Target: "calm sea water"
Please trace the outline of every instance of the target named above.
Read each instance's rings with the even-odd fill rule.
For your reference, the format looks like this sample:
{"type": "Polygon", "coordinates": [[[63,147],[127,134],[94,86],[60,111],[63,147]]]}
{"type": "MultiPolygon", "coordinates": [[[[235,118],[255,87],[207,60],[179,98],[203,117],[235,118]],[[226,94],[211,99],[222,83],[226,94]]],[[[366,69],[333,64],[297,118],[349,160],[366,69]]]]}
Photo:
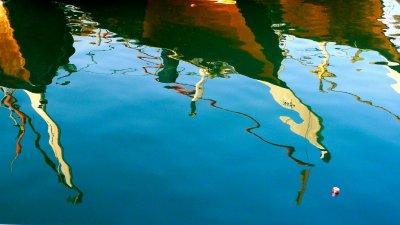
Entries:
{"type": "Polygon", "coordinates": [[[149,0],[136,3],[117,1],[112,4],[78,1],[39,3],[11,0],[0,4],[0,80],[2,100],[0,110],[1,131],[0,172],[1,194],[0,223],[11,224],[321,224],[399,224],[400,182],[396,175],[400,168],[400,62],[398,21],[400,6],[396,1],[285,1],[263,1],[149,0]],[[337,197],[332,197],[331,190],[336,186],[342,190],[337,197]]]}

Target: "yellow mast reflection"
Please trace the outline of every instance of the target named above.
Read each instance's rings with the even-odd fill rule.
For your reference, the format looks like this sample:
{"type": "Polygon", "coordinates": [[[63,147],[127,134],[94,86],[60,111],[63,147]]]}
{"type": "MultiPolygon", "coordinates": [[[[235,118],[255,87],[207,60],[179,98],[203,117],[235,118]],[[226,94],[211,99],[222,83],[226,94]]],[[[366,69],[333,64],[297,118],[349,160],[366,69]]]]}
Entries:
{"type": "MultiPolygon", "coordinates": [[[[328,71],[329,61],[330,57],[328,51],[327,53],[326,47],[327,43],[325,42],[319,42],[319,46],[321,50],[324,57],[323,58],[322,62],[317,66],[317,70],[315,71],[310,71],[315,74],[316,74],[320,81],[320,91],[324,92],[323,87],[323,83],[322,81],[327,77],[334,77],[336,76],[332,73],[328,71]]],[[[359,58],[355,57],[353,58],[356,60],[359,58]]]]}
{"type": "Polygon", "coordinates": [[[20,111],[18,105],[17,107],[15,103],[18,101],[12,96],[15,90],[14,88],[9,94],[6,87],[0,87],[5,95],[2,102],[9,108],[10,112],[10,116],[18,127],[21,129],[18,135],[16,146],[16,157],[12,160],[11,165],[11,170],[12,172],[13,165],[20,153],[21,155],[22,146],[21,141],[24,135],[26,122],[28,122],[32,130],[37,136],[35,143],[36,148],[41,152],[44,157],[46,163],[53,169],[54,169],[62,180],[62,183],[66,184],[70,188],[76,191],[77,193],[75,197],[69,199],[75,204],[80,203],[82,198],[83,194],[72,182],[72,177],[71,170],[69,166],[63,158],[63,150],[60,143],[59,138],[60,130],[56,124],[47,113],[44,106],[41,102],[45,102],[43,93],[33,93],[25,90],[31,100],[33,109],[43,118],[48,125],[49,137],[49,141],[50,145],[53,150],[58,162],[60,166],[59,169],[56,169],[55,165],[40,146],[39,142],[40,136],[37,130],[33,126],[31,118],[21,111],[20,111]],[[19,124],[17,119],[13,115],[13,111],[16,114],[21,122],[21,124],[19,124]]]}
{"type": "MultiPolygon", "coordinates": [[[[386,58],[389,64],[393,61],[400,62],[400,55],[396,40],[398,36],[397,15],[391,15],[389,8],[397,7],[399,9],[398,3],[394,3],[389,1],[372,1],[368,3],[353,0],[337,2],[328,1],[324,2],[305,2],[301,0],[280,0],[280,4],[282,11],[282,22],[289,24],[295,30],[288,32],[298,37],[317,40],[324,57],[323,62],[318,66],[318,70],[314,71],[320,80],[326,77],[335,75],[327,72],[327,63],[329,60],[329,56],[326,51],[326,42],[332,42],[368,49],[372,49],[379,52],[386,58]],[[353,29],[346,29],[349,23],[353,29]],[[390,7],[382,3],[391,5],[390,7]],[[344,8],[340,6],[346,4],[344,8]],[[339,8],[344,10],[335,10],[339,8]]],[[[396,83],[390,86],[398,93],[400,93],[400,79],[398,73],[389,66],[385,66],[388,70],[387,76],[393,79],[396,83]]],[[[353,58],[352,63],[363,59],[359,56],[362,51],[360,48],[353,58]]]]}
{"type": "Polygon", "coordinates": [[[321,159],[327,162],[330,160],[330,154],[326,148],[320,143],[320,133],[322,129],[321,121],[317,115],[310,110],[310,108],[303,103],[301,101],[290,89],[282,87],[263,81],[258,81],[264,84],[270,88],[270,93],[274,100],[280,105],[284,108],[297,112],[303,122],[299,123],[295,122],[293,119],[287,116],[281,116],[280,119],[282,122],[287,124],[292,132],[306,139],[314,146],[321,150],[321,159]]]}
{"type": "MultiPolygon", "coordinates": [[[[400,117],[384,107],[374,104],[370,101],[363,100],[361,97],[353,93],[345,91],[335,90],[338,84],[325,78],[334,77],[336,76],[328,70],[330,56],[326,48],[326,42],[320,42],[319,45],[320,49],[323,54],[323,59],[321,63],[317,67],[317,71],[310,71],[316,75],[320,81],[320,90],[323,91],[322,84],[323,80],[331,85],[329,91],[350,95],[354,97],[358,101],[374,107],[385,111],[393,116],[397,120],[400,122],[400,117]]],[[[390,66],[385,65],[385,68],[389,70],[388,76],[396,81],[396,83],[390,86],[398,93],[400,93],[400,74],[396,71],[389,67],[390,66]]],[[[351,60],[352,63],[359,61],[364,59],[359,56],[361,54],[362,50],[358,50],[355,55],[351,60]]],[[[387,64],[390,64],[389,60],[387,64]]]]}
{"type": "Polygon", "coordinates": [[[201,77],[200,81],[197,82],[195,86],[195,93],[192,99],[193,102],[197,101],[202,98],[204,91],[204,87],[203,87],[206,80],[206,78],[208,74],[207,70],[203,68],[200,68],[199,71],[199,73],[201,77]]]}
{"type": "Polygon", "coordinates": [[[32,107],[36,112],[48,125],[49,143],[60,165],[61,172],[65,177],[65,182],[71,189],[73,186],[72,181],[71,170],[69,165],[65,161],[63,157],[63,149],[60,143],[60,129],[54,121],[48,114],[45,109],[46,105],[41,102],[45,102],[44,93],[33,93],[26,90],[25,89],[25,93],[30,97],[32,107]]]}

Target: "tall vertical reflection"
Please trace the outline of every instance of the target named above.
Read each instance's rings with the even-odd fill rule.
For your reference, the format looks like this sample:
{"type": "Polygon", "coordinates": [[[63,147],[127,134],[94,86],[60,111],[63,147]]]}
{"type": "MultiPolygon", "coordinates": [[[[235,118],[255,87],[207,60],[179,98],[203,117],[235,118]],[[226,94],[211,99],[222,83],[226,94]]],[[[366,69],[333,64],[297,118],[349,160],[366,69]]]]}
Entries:
{"type": "Polygon", "coordinates": [[[22,140],[28,124],[33,132],[38,137],[35,141],[35,145],[37,149],[44,157],[45,163],[53,169],[61,179],[60,181],[77,193],[70,200],[75,204],[80,202],[82,198],[82,192],[73,184],[72,179],[71,169],[64,159],[63,152],[60,141],[60,129],[46,111],[45,106],[47,102],[44,97],[44,94],[46,86],[56,74],[58,67],[69,60],[67,59],[73,51],[70,36],[65,28],[65,19],[54,17],[52,21],[48,23],[38,24],[30,24],[25,20],[12,15],[17,14],[22,14],[27,10],[33,10],[24,8],[30,5],[36,10],[45,12],[41,21],[50,21],[45,16],[49,14],[54,15],[64,15],[56,11],[51,4],[44,3],[44,8],[25,1],[21,1],[16,4],[9,3],[10,17],[4,3],[0,0],[0,47],[1,51],[0,60],[0,73],[2,89],[4,94],[2,102],[10,111],[10,117],[19,128],[19,132],[16,145],[16,158],[10,163],[12,168],[18,155],[22,153],[22,140]],[[16,105],[17,99],[12,95],[22,88],[31,100],[34,111],[46,122],[49,133],[49,143],[59,164],[59,169],[55,168],[55,163],[48,157],[46,152],[41,148],[39,142],[41,134],[35,128],[30,116],[23,112],[23,106],[16,105]],[[50,32],[54,30],[52,41],[47,41],[48,38],[36,37],[36,32],[41,32],[42,26],[46,27],[50,32]],[[36,28],[34,32],[26,26],[30,25],[36,28]],[[33,40],[35,43],[35,47],[31,46],[33,40]],[[61,37],[60,41],[55,37],[61,37]],[[55,20],[57,24],[52,24],[55,20]],[[54,25],[58,27],[49,27],[54,25]],[[54,40],[54,46],[51,45],[54,40]]]}

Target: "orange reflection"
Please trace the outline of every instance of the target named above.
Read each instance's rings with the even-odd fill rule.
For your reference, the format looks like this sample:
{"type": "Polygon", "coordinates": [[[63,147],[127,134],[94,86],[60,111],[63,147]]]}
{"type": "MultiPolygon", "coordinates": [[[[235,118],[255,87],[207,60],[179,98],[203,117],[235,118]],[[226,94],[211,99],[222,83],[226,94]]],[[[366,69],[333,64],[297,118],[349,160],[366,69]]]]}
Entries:
{"type": "Polygon", "coordinates": [[[305,36],[309,35],[320,38],[327,37],[330,33],[328,25],[330,21],[329,16],[325,7],[318,5],[314,3],[306,3],[302,0],[281,0],[280,3],[284,12],[282,16],[283,22],[289,23],[293,27],[302,30],[306,31],[303,33],[294,31],[292,34],[305,36]]]}
{"type": "Polygon", "coordinates": [[[0,53],[1,51],[0,58],[0,71],[7,75],[24,81],[29,82],[30,72],[24,68],[25,64],[25,60],[22,55],[18,44],[16,40],[14,39],[13,34],[14,31],[11,26],[8,17],[6,8],[4,7],[4,3],[0,0],[0,53]]]}
{"type": "Polygon", "coordinates": [[[302,38],[314,39],[318,41],[326,41],[353,46],[366,49],[372,49],[378,51],[390,60],[399,62],[400,55],[396,48],[390,40],[384,33],[387,27],[381,20],[383,16],[383,6],[381,1],[368,1],[368,2],[352,0],[344,1],[316,1],[313,3],[309,3],[302,0],[280,0],[280,4],[282,11],[282,22],[286,23],[296,29],[290,33],[302,38]]]}
{"type": "Polygon", "coordinates": [[[11,169],[12,171],[12,166],[14,161],[17,159],[20,154],[22,150],[22,147],[21,142],[23,137],[25,133],[25,128],[27,116],[21,111],[19,110],[19,106],[15,103],[17,103],[17,99],[13,96],[14,91],[15,93],[15,89],[12,89],[8,94],[6,89],[3,89],[5,96],[2,102],[5,106],[7,106],[10,111],[10,117],[14,120],[15,124],[19,129],[19,132],[17,137],[16,148],[15,153],[16,151],[16,155],[14,159],[11,164],[11,169]],[[14,112],[18,116],[20,123],[18,121],[13,115],[14,112]]]}
{"type": "MultiPolygon", "coordinates": [[[[263,72],[258,76],[272,76],[274,68],[271,62],[267,59],[263,53],[263,47],[257,42],[254,34],[248,26],[237,5],[234,5],[235,1],[219,1],[199,0],[189,3],[184,0],[169,0],[163,1],[153,0],[149,0],[145,15],[143,38],[150,39],[156,42],[160,42],[164,37],[169,36],[168,31],[165,27],[171,24],[184,26],[190,29],[203,30],[217,36],[226,38],[231,44],[230,48],[236,48],[247,54],[256,60],[264,64],[263,72]]],[[[183,43],[187,43],[192,40],[183,40],[183,43]]],[[[197,45],[200,43],[191,43],[191,45],[197,45]]]]}

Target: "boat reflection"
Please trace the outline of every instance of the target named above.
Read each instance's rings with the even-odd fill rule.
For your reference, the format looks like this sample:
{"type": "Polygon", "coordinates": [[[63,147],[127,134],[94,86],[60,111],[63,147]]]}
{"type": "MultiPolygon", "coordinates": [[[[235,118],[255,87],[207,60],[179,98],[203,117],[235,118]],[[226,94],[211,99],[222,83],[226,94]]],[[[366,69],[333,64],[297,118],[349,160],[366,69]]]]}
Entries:
{"type": "MultiPolygon", "coordinates": [[[[386,26],[377,19],[382,17],[381,2],[374,1],[371,8],[366,8],[367,4],[356,1],[342,2],[347,7],[341,7],[327,1],[305,2],[299,0],[275,1],[273,5],[268,1],[239,1],[235,4],[219,4],[214,1],[199,0],[191,2],[177,0],[159,1],[148,0],[145,5],[143,1],[139,6],[132,5],[102,7],[98,5],[80,4],[84,10],[92,12],[91,16],[96,22],[91,21],[92,33],[98,37],[97,43],[111,41],[107,38],[109,31],[128,40],[135,40],[139,44],[161,48],[161,56],[153,56],[141,51],[141,60],[149,60],[150,66],[143,68],[145,73],[157,76],[157,82],[170,84],[165,87],[190,98],[190,116],[195,117],[197,113],[196,101],[209,101],[211,106],[217,109],[243,116],[253,121],[256,125],[245,131],[267,143],[287,150],[288,157],[300,165],[311,166],[312,164],[301,161],[293,156],[294,147],[273,143],[253,131],[262,124],[248,114],[221,107],[213,99],[204,99],[205,82],[210,79],[211,63],[224,62],[230,70],[258,80],[269,88],[269,92],[277,104],[284,109],[296,112],[302,121],[298,123],[294,118],[283,115],[278,119],[287,124],[290,131],[303,138],[320,151],[320,157],[325,162],[330,162],[331,154],[322,142],[323,123],[320,117],[290,89],[284,81],[279,78],[279,71],[285,58],[289,56],[291,50],[285,49],[284,35],[289,34],[297,37],[310,39],[318,42],[322,56],[322,62],[312,71],[320,81],[319,91],[336,91],[331,80],[336,76],[329,71],[330,56],[326,49],[327,42],[331,42],[354,47],[359,50],[353,58],[353,63],[363,59],[360,56],[363,48],[377,51],[390,61],[398,62],[399,56],[397,49],[383,33],[386,26]],[[199,67],[199,78],[196,84],[177,84],[179,59],[199,67]],[[337,8],[351,9],[353,13],[338,11],[337,8]],[[332,84],[328,89],[323,86],[327,82],[332,84]],[[101,24],[102,28],[92,27],[93,24],[101,24]],[[133,9],[136,13],[131,13],[126,9],[133,9]],[[359,18],[367,18],[359,24],[359,18]],[[349,26],[355,29],[347,29],[343,28],[349,26]],[[107,31],[101,35],[99,30],[107,31]]],[[[296,202],[299,205],[303,197],[310,170],[302,171],[302,187],[296,202]]],[[[362,100],[358,95],[348,92],[347,94],[353,95],[357,100],[382,109],[390,113],[398,119],[396,115],[384,108],[362,100]]],[[[396,66],[388,66],[390,78],[398,79],[396,66]]],[[[215,77],[224,77],[228,73],[221,73],[215,77]]],[[[85,23],[80,23],[83,28],[85,23]]],[[[86,31],[90,29],[80,29],[86,31]]]]}
{"type": "MultiPolygon", "coordinates": [[[[257,4],[243,4],[239,5],[233,4],[221,4],[215,1],[196,0],[193,4],[189,4],[185,1],[174,0],[164,1],[155,1],[149,0],[145,6],[141,5],[134,7],[132,2],[132,8],[145,10],[143,20],[143,27],[142,34],[130,35],[126,30],[121,34],[117,33],[125,38],[125,46],[137,50],[140,54],[138,58],[148,63],[143,69],[146,74],[157,75],[157,81],[164,83],[175,83],[179,75],[178,68],[180,59],[200,68],[199,72],[200,80],[194,86],[194,90],[187,90],[183,85],[177,84],[165,86],[169,89],[173,89],[179,93],[189,96],[192,100],[190,104],[190,116],[195,116],[197,112],[196,101],[202,99],[206,78],[225,77],[229,73],[237,72],[262,81],[269,87],[280,88],[288,93],[293,93],[278,76],[278,71],[284,58],[283,51],[279,45],[279,37],[272,28],[262,29],[254,22],[259,21],[264,23],[266,27],[272,27],[272,22],[262,13],[259,18],[250,17],[251,19],[244,18],[242,13],[246,12],[249,16],[251,11],[259,8],[257,4]],[[140,43],[162,48],[160,56],[149,55],[142,47],[140,50],[127,43],[131,39],[136,40],[140,43]],[[177,31],[185,28],[191,31],[185,32],[177,31]]],[[[98,35],[99,30],[105,30],[104,34],[111,32],[119,31],[129,16],[124,14],[125,10],[113,5],[111,9],[103,10],[99,6],[89,19],[84,16],[90,14],[83,12],[76,14],[80,10],[69,6],[64,8],[69,21],[74,25],[77,32],[72,34],[82,36],[82,30],[86,31],[91,30],[92,37],[107,37],[102,34],[98,35]],[[89,21],[87,27],[83,21],[79,22],[79,18],[85,18],[84,21],[89,21]],[[93,26],[93,24],[101,24],[106,27],[93,26]],[[111,15],[110,11],[116,13],[111,15]]],[[[304,127],[312,121],[318,124],[314,130],[304,133],[300,125],[291,124],[290,129],[295,133],[307,139],[323,153],[325,161],[329,161],[330,155],[320,142],[322,127],[318,119],[307,119],[303,116],[308,122],[301,123],[304,127]]],[[[307,107],[297,99],[298,105],[295,110],[301,105],[305,115],[307,107]]],[[[130,30],[136,31],[141,30],[131,26],[130,30]]],[[[316,114],[311,112],[312,118],[317,118],[316,114]]],[[[83,4],[83,8],[90,8],[91,6],[83,4]]],[[[130,25],[140,27],[137,22],[130,25]]],[[[293,156],[294,148],[289,155],[293,156]]]]}
{"type": "MultiPolygon", "coordinates": [[[[362,60],[361,53],[366,49],[377,51],[387,59],[388,76],[398,82],[392,88],[400,94],[398,68],[400,56],[396,47],[384,33],[385,25],[378,19],[382,17],[382,2],[375,1],[369,4],[354,0],[343,2],[286,0],[222,1],[196,0],[189,3],[183,0],[168,0],[162,1],[148,0],[122,4],[118,1],[113,4],[101,5],[103,3],[75,2],[76,6],[59,4],[60,9],[49,9],[50,5],[44,4],[47,10],[34,8],[53,20],[48,22],[53,43],[46,43],[51,48],[42,56],[38,54],[45,49],[38,33],[33,34],[34,45],[30,39],[22,38],[27,30],[26,17],[20,18],[11,16],[19,10],[21,15],[30,16],[32,6],[38,8],[27,1],[17,4],[9,4],[11,24],[5,16],[1,22],[4,29],[9,31],[5,37],[0,39],[2,46],[8,46],[6,53],[0,56],[0,61],[4,78],[1,85],[5,87],[25,89],[35,111],[47,123],[50,138],[49,142],[59,163],[64,182],[69,187],[74,187],[70,173],[71,168],[63,159],[59,136],[60,129],[45,110],[44,95],[45,88],[56,74],[57,68],[68,63],[68,57],[73,54],[72,37],[68,34],[67,25],[75,37],[93,37],[89,43],[94,47],[115,44],[114,37],[126,47],[136,51],[137,58],[148,63],[143,68],[143,73],[154,77],[156,81],[166,84],[166,88],[188,97],[191,118],[200,115],[196,106],[198,101],[207,101],[213,108],[246,117],[255,125],[244,130],[264,142],[286,151],[289,159],[302,166],[314,165],[296,158],[295,147],[284,144],[278,144],[254,131],[263,125],[250,114],[221,106],[216,100],[204,97],[206,82],[212,82],[212,78],[227,78],[228,74],[239,73],[259,81],[269,89],[269,93],[282,110],[294,112],[303,121],[295,123],[296,119],[282,114],[278,120],[287,125],[287,130],[302,138],[319,151],[321,159],[325,162],[330,162],[331,154],[322,142],[323,124],[319,115],[289,87],[279,75],[284,71],[283,64],[286,58],[292,57],[290,50],[285,48],[285,38],[289,35],[315,41],[318,45],[322,60],[312,71],[320,81],[319,90],[323,92],[339,92],[354,96],[359,101],[383,110],[398,119],[399,117],[386,108],[361,99],[356,93],[334,90],[339,85],[332,81],[336,75],[329,71],[330,56],[326,48],[328,43],[336,43],[356,48],[357,52],[351,60],[352,63],[362,60]],[[176,81],[181,74],[178,68],[183,61],[198,68],[198,80],[190,84],[181,84],[176,81]],[[146,52],[146,45],[160,49],[156,54],[146,52]],[[13,35],[12,26],[15,30],[15,39],[13,35]],[[327,89],[323,84],[330,84],[327,89]],[[346,3],[346,7],[339,6],[346,3]]],[[[12,108],[18,117],[21,139],[23,135],[21,126],[25,128],[24,115],[14,103],[16,100],[10,96],[6,102],[7,107],[12,108]]],[[[296,202],[300,204],[309,175],[310,169],[302,173],[303,186],[296,202]]],[[[109,51],[107,50],[92,50],[88,55],[95,65],[95,51],[109,51]]],[[[70,68],[69,75],[76,72],[77,68],[70,68]]],[[[45,25],[30,25],[41,29],[45,25]]]]}
{"type": "MultiPolygon", "coordinates": [[[[388,26],[381,21],[384,16],[382,1],[372,1],[368,3],[354,0],[333,2],[325,0],[321,1],[287,0],[280,0],[276,11],[278,15],[274,18],[274,22],[278,24],[284,24],[284,28],[281,29],[284,33],[291,34],[297,37],[309,39],[319,42],[334,42],[340,45],[344,45],[361,49],[367,49],[376,51],[392,62],[400,62],[400,55],[395,45],[391,42],[391,38],[384,34],[388,26]]],[[[266,8],[271,5],[268,0],[261,0],[266,8]]],[[[397,66],[392,67],[397,68],[397,66]]]]}
{"type": "MultiPolygon", "coordinates": [[[[81,203],[83,195],[79,188],[74,185],[72,179],[71,169],[64,159],[63,154],[63,149],[60,142],[60,129],[46,111],[45,107],[47,103],[44,92],[46,87],[55,75],[59,66],[68,61],[69,56],[74,52],[70,40],[72,40],[71,36],[65,28],[65,22],[62,12],[56,10],[48,5],[44,4],[44,8],[39,7],[35,4],[23,1],[16,4],[9,3],[7,6],[11,15],[9,18],[5,4],[0,0],[0,47],[1,51],[0,62],[0,66],[1,88],[4,94],[2,104],[10,110],[10,117],[19,129],[19,132],[16,144],[16,157],[11,163],[11,170],[15,161],[22,151],[22,139],[25,135],[27,121],[32,131],[36,134],[35,146],[39,152],[43,155],[45,162],[59,177],[59,181],[75,192],[75,196],[67,198],[74,204],[81,203]],[[55,164],[41,147],[39,143],[41,135],[35,128],[33,123],[31,117],[22,111],[23,107],[16,104],[18,100],[13,95],[18,89],[22,89],[30,99],[34,110],[46,123],[48,127],[49,139],[50,146],[58,162],[59,166],[55,164]],[[14,13],[22,13],[30,9],[26,9],[27,6],[32,6],[35,10],[47,12],[43,16],[47,14],[62,16],[60,17],[54,17],[49,24],[42,24],[42,26],[34,26],[31,24],[26,24],[27,20],[20,19],[12,15],[14,13]],[[37,33],[25,28],[25,26],[31,25],[40,32],[40,29],[43,25],[47,30],[52,25],[57,25],[52,31],[52,42],[58,43],[49,47],[48,38],[36,38],[37,33]],[[26,45],[30,45],[32,41],[36,41],[34,45],[40,49],[40,52],[34,52],[35,48],[30,46],[27,50],[26,45]],[[51,24],[58,20],[64,23],[51,24]],[[44,51],[47,57],[40,58],[44,51]],[[56,38],[61,36],[61,40],[56,38]],[[46,58],[50,56],[54,58],[46,58]]],[[[38,20],[39,21],[49,21],[48,19],[38,20]]]]}
{"type": "MultiPolygon", "coordinates": [[[[84,20],[91,20],[86,28],[84,22],[77,22],[78,17],[83,17],[89,14],[82,12],[77,16],[78,9],[70,10],[71,6],[64,8],[67,16],[73,24],[82,26],[81,28],[75,27],[78,32],[73,33],[79,39],[82,30],[91,30],[92,38],[101,37],[103,41],[99,40],[95,43],[104,43],[109,32],[115,33],[124,37],[126,47],[137,50],[138,58],[150,65],[143,68],[143,73],[156,76],[156,81],[169,84],[165,88],[174,90],[178,93],[190,97],[190,112],[189,116],[193,117],[197,115],[196,101],[208,101],[211,107],[244,117],[252,121],[255,125],[244,130],[261,141],[285,151],[289,159],[302,166],[314,166],[295,157],[295,147],[282,144],[275,143],[256,133],[255,129],[260,128],[261,124],[258,120],[246,113],[222,107],[213,99],[204,98],[205,84],[206,80],[218,77],[224,78],[229,73],[237,72],[256,79],[268,86],[271,94],[279,105],[286,109],[292,110],[298,113],[303,122],[298,124],[290,121],[288,117],[281,117],[282,121],[288,124],[290,131],[304,138],[321,151],[321,157],[324,162],[329,162],[331,156],[328,150],[321,143],[322,122],[316,114],[298,98],[294,94],[277,75],[284,57],[283,51],[279,45],[279,38],[271,28],[272,24],[267,17],[252,19],[248,22],[240,13],[245,11],[249,15],[252,10],[259,10],[257,5],[245,4],[240,9],[236,4],[222,5],[212,1],[197,1],[191,5],[184,1],[148,1],[143,22],[143,29],[142,34],[134,35],[128,35],[127,30],[121,34],[117,31],[122,27],[114,25],[125,21],[121,13],[111,15],[107,12],[92,14],[92,17],[84,20]],[[179,61],[184,61],[199,68],[199,78],[196,84],[183,84],[177,83],[179,61]],[[141,44],[162,48],[160,56],[152,55],[146,52],[145,47],[136,47],[129,44],[131,39],[136,40],[141,44]],[[257,20],[265,22],[265,29],[261,29],[257,24],[257,20]],[[92,24],[101,24],[106,27],[93,27],[92,24]],[[188,32],[177,32],[184,28],[188,32]],[[113,24],[105,18],[112,18],[113,24]],[[254,32],[247,24],[253,25],[254,32]],[[287,102],[282,102],[282,98],[287,98],[287,102]],[[99,35],[100,30],[107,32],[99,35]],[[169,7],[173,10],[162,10],[169,7]]],[[[136,31],[141,29],[132,28],[136,31]]],[[[300,204],[301,199],[296,202],[300,204]]],[[[304,195],[305,187],[302,192],[304,195]]]]}
{"type": "MultiPolygon", "coordinates": [[[[344,45],[358,49],[352,59],[351,64],[364,59],[359,56],[364,51],[373,50],[380,53],[385,59],[382,66],[386,67],[388,71],[386,75],[395,82],[391,87],[396,93],[400,93],[400,65],[399,67],[400,59],[399,46],[393,41],[397,36],[398,30],[394,28],[391,20],[384,20],[390,17],[385,10],[383,3],[389,4],[384,1],[374,1],[369,4],[358,1],[335,2],[325,1],[305,2],[301,0],[280,0],[278,13],[279,11],[280,16],[275,18],[274,23],[283,24],[283,28],[280,28],[280,32],[302,38],[310,39],[318,42],[321,54],[322,61],[313,72],[317,76],[320,81],[320,91],[325,92],[323,85],[324,81],[329,84],[328,91],[345,94],[353,96],[356,100],[387,112],[399,121],[400,117],[387,108],[375,104],[370,101],[363,100],[359,94],[348,91],[344,91],[334,90],[340,84],[326,78],[334,78],[336,75],[328,71],[330,56],[327,50],[327,42],[333,42],[338,45],[344,45]],[[340,8],[344,10],[336,10],[340,8]],[[388,27],[391,28],[388,32],[388,27]]],[[[264,8],[269,6],[268,1],[260,1],[264,3],[264,8]]],[[[398,7],[398,3],[389,3],[398,7]]]]}

